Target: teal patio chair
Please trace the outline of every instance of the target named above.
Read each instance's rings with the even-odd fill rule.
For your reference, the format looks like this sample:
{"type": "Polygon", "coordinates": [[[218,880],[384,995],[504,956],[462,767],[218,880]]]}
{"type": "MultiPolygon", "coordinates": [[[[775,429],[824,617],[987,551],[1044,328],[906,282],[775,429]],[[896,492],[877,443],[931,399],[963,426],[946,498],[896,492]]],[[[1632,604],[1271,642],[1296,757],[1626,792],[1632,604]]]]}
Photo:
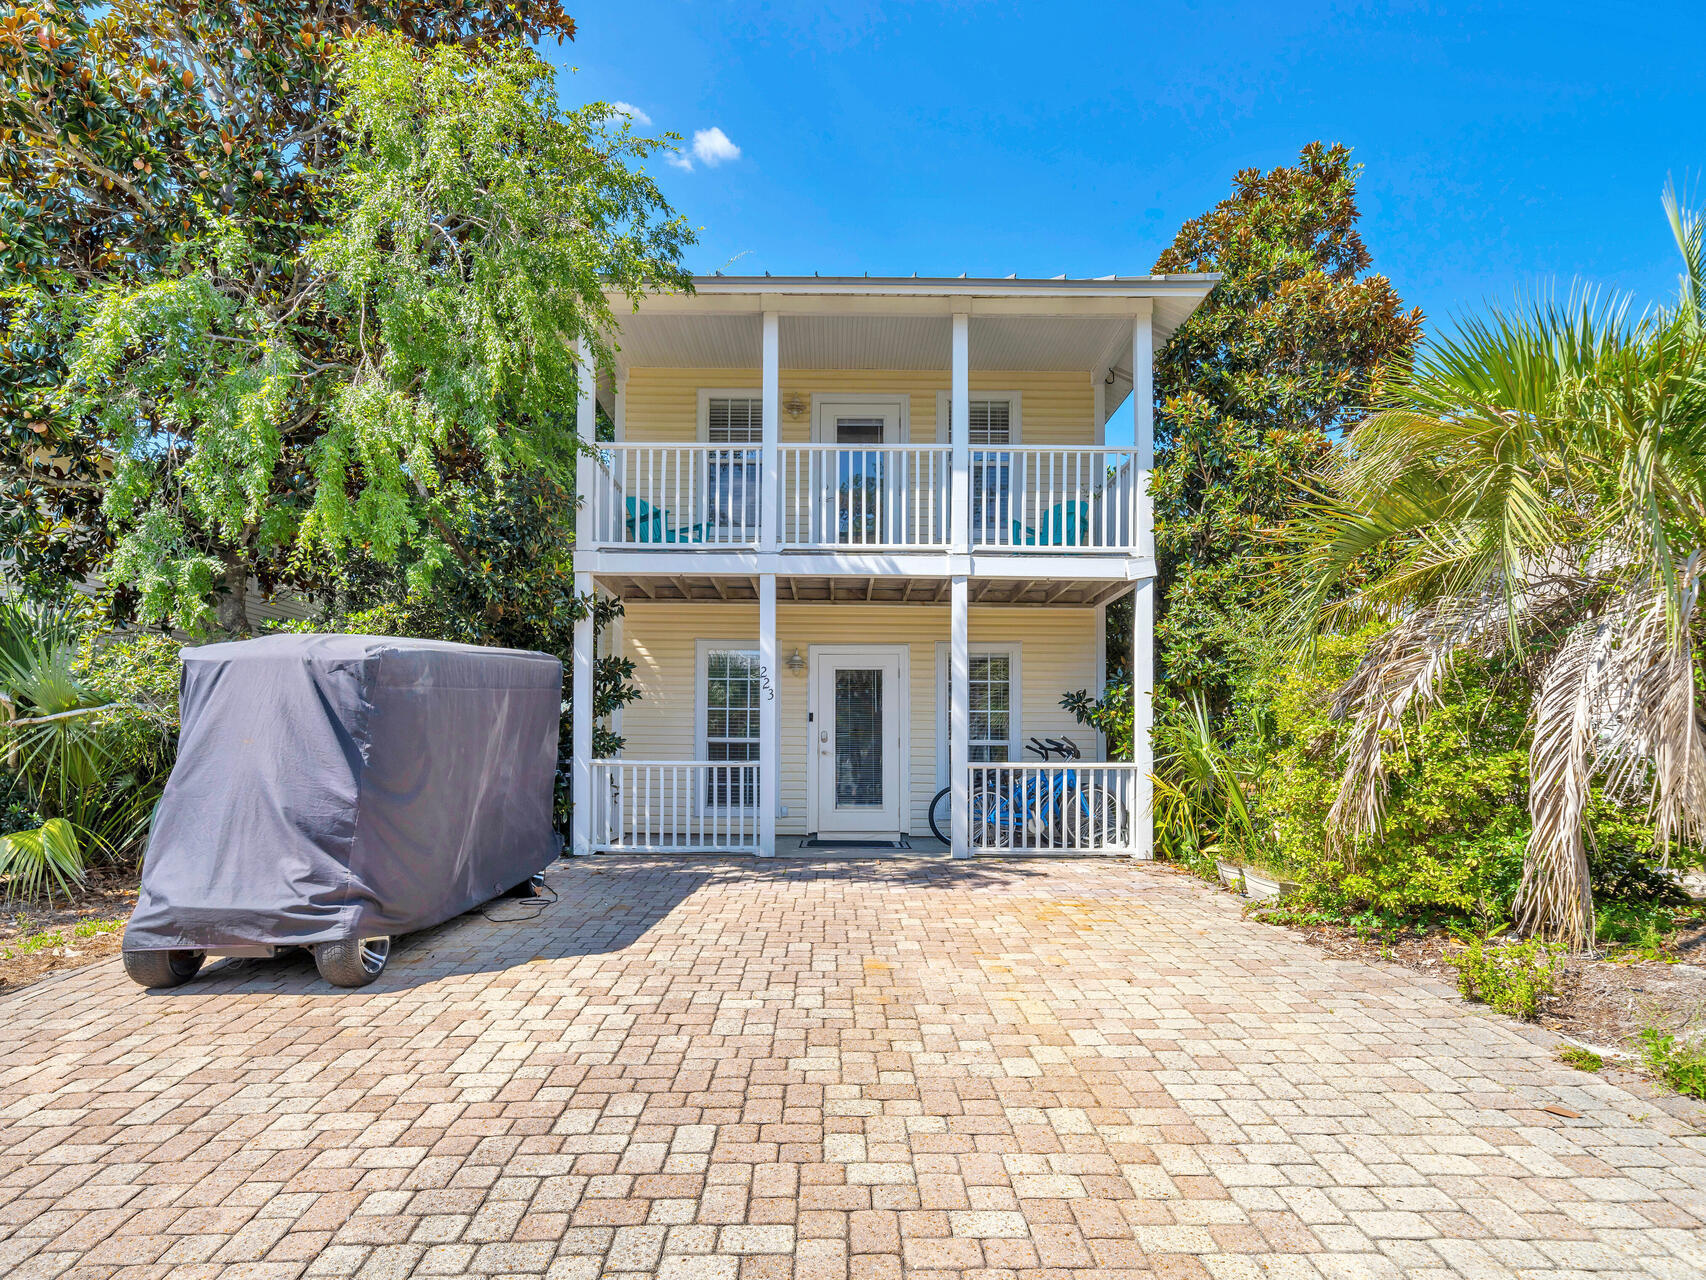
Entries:
{"type": "Polygon", "coordinates": [[[1072,547],[1090,545],[1090,505],[1075,499],[1053,506],[1043,519],[1041,532],[1016,520],[1012,521],[1011,546],[1072,547]]]}
{"type": "Polygon", "coordinates": [[[625,502],[628,513],[626,525],[632,541],[639,543],[675,543],[698,544],[705,541],[703,524],[696,524],[683,528],[676,525],[668,511],[653,506],[640,498],[628,497],[625,502]]]}

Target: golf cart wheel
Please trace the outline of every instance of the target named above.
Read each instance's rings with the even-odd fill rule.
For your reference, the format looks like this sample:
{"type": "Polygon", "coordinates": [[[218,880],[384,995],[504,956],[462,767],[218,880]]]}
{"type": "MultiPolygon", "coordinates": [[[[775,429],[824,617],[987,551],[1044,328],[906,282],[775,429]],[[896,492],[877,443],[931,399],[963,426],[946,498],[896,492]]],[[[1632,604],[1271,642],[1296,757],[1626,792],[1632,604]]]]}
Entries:
{"type": "Polygon", "coordinates": [[[387,937],[351,939],[319,944],[313,950],[316,966],[322,978],[334,985],[351,988],[364,986],[375,980],[385,968],[389,954],[391,940],[387,937]]]}
{"type": "Polygon", "coordinates": [[[172,988],[185,984],[197,975],[206,957],[203,952],[192,950],[139,950],[122,952],[123,965],[128,976],[143,988],[172,988]]]}

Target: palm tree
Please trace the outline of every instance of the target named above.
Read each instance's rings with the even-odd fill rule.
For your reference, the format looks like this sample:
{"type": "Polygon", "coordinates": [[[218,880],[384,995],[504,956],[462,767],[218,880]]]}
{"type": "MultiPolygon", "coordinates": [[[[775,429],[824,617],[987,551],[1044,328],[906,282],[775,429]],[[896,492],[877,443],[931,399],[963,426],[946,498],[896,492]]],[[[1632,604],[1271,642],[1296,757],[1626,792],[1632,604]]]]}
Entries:
{"type": "Polygon", "coordinates": [[[1328,824],[1335,840],[1351,845],[1380,828],[1386,797],[1386,753],[1400,742],[1405,715],[1424,716],[1454,658],[1507,648],[1534,670],[1529,803],[1533,825],[1514,911],[1518,927],[1580,947],[1592,946],[1593,918],[1583,820],[1591,782],[1647,805],[1660,846],[1706,838],[1706,750],[1693,631],[1706,536],[1706,272],[1701,220],[1666,190],[1664,204],[1684,260],[1683,290],[1677,305],[1635,317],[1625,302],[1578,299],[1563,309],[1544,303],[1465,322],[1455,336],[1431,341],[1386,407],[1356,427],[1326,480],[1329,494],[1305,521],[1300,619],[1310,631],[1381,618],[1391,623],[1339,694],[1333,712],[1351,723],[1345,772],[1328,824]]]}

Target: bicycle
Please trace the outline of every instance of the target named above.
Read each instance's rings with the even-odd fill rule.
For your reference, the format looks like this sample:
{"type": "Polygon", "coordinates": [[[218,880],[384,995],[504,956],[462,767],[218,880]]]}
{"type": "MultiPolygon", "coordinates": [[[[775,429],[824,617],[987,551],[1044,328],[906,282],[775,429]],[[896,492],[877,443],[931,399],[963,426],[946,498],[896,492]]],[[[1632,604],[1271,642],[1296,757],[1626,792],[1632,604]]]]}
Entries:
{"type": "MultiPolygon", "coordinates": [[[[1100,843],[1124,843],[1125,813],[1118,796],[1099,783],[1082,781],[1076,769],[1067,769],[1046,779],[1017,775],[1008,789],[991,780],[1000,776],[1001,765],[992,763],[975,774],[979,781],[970,792],[972,844],[986,848],[1077,848],[1100,843]]],[[[1033,736],[1026,748],[1046,763],[1055,755],[1068,761],[1081,759],[1081,752],[1070,738],[1042,740],[1033,736]]],[[[932,800],[928,814],[932,832],[945,843],[950,843],[951,788],[943,788],[932,800]]]]}

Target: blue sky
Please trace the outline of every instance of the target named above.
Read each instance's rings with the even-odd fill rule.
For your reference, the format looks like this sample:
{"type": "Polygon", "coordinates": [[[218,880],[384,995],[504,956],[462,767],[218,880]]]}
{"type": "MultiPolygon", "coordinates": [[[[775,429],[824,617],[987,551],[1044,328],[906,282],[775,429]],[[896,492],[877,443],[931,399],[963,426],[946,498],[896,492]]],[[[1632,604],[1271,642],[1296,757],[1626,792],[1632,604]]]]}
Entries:
{"type": "Polygon", "coordinates": [[[659,131],[721,130],[739,156],[662,172],[666,194],[704,232],[690,264],[697,270],[897,274],[1082,275],[1146,272],[1181,222],[1221,198],[1238,168],[1283,163],[1311,138],[1346,141],[1362,163],[1363,230],[1379,268],[1436,323],[1492,297],[1578,279],[1658,298],[1672,291],[1677,269],[1657,200],[1668,173],[1690,178],[1706,198],[1706,80],[1697,69],[1706,38],[1706,4],[1191,4],[1139,5],[939,3],[706,4],[595,0],[571,5],[580,38],[545,55],[577,73],[559,80],[565,101],[625,100],[646,113],[659,131]]]}

